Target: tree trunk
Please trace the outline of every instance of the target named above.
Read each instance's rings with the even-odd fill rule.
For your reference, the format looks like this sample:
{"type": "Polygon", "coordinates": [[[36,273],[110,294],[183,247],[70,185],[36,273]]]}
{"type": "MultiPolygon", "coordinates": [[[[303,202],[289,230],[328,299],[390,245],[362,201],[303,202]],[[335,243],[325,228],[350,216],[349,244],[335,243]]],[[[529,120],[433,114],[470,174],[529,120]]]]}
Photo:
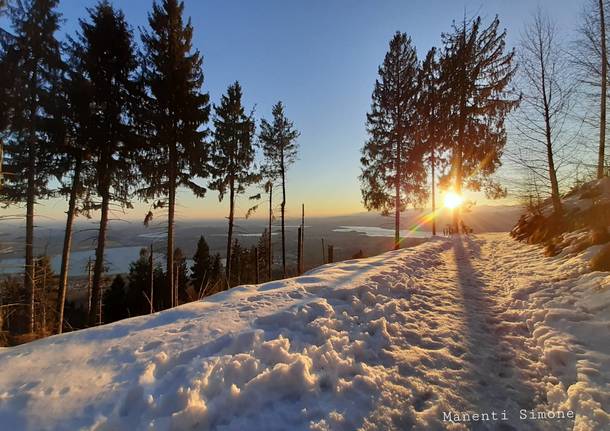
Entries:
{"type": "Polygon", "coordinates": [[[168,208],[168,223],[167,227],[168,233],[166,255],[166,274],[167,278],[166,291],[164,296],[165,308],[170,308],[174,306],[175,298],[174,267],[174,230],[176,185],[175,164],[175,149],[170,150],[169,185],[168,208]]]}
{"type": "Polygon", "coordinates": [[[285,165],[283,151],[282,149],[281,156],[281,169],[282,191],[281,214],[281,225],[282,247],[282,266],[283,278],[286,278],[287,274],[286,265],[286,255],[285,232],[285,210],[286,200],[285,177],[285,165]]]}
{"type": "Polygon", "coordinates": [[[297,247],[297,275],[301,275],[301,271],[302,251],[302,227],[299,226],[297,232],[298,230],[297,247]]]}
{"type": "Polygon", "coordinates": [[[606,114],[607,88],[607,53],[606,40],[605,17],[604,4],[603,0],[599,0],[600,16],[600,26],[602,62],[601,67],[601,84],[600,107],[599,143],[598,165],[597,174],[598,179],[604,177],[605,151],[606,114]]]}
{"type": "Polygon", "coordinates": [[[27,328],[28,332],[33,333],[35,328],[35,284],[34,279],[35,275],[34,268],[34,256],[33,252],[34,238],[34,217],[35,195],[35,179],[36,175],[35,170],[34,139],[32,134],[30,142],[27,178],[26,217],[25,262],[25,278],[24,283],[26,294],[26,300],[28,305],[27,322],[27,328]]]}
{"type": "Polygon", "coordinates": [[[273,259],[272,242],[272,198],[273,186],[271,186],[269,190],[269,209],[268,232],[268,253],[267,260],[268,280],[270,281],[272,278],[272,263],[273,259]]]}
{"type": "Polygon", "coordinates": [[[101,286],[102,276],[104,269],[104,254],[108,220],[109,205],[110,199],[109,187],[107,184],[102,197],[101,214],[98,234],[92,285],[92,293],[91,305],[88,318],[89,326],[94,326],[99,320],[97,315],[100,308],[99,304],[101,300],[101,286]]]}
{"type": "Polygon", "coordinates": [[[153,245],[151,242],[150,248],[149,265],[150,270],[149,291],[149,303],[150,307],[149,310],[149,314],[152,314],[154,311],[154,254],[153,245]]]}
{"type": "Polygon", "coordinates": [[[227,243],[226,260],[226,264],[225,268],[226,272],[227,283],[230,287],[231,275],[231,269],[232,247],[233,226],[234,220],[234,202],[235,198],[234,181],[233,177],[231,177],[230,182],[230,204],[229,219],[228,236],[227,243]]]}
{"type": "Polygon", "coordinates": [[[400,205],[401,201],[400,196],[401,174],[401,144],[398,142],[397,149],[396,174],[395,195],[395,230],[394,249],[396,250],[400,248],[400,205]]]}
{"type": "MultiPolygon", "coordinates": [[[[460,101],[460,113],[457,142],[454,149],[452,165],[454,180],[454,191],[457,195],[461,195],[463,178],[462,166],[463,162],[463,144],[466,115],[466,101],[462,98],[460,101]]],[[[460,207],[458,206],[452,210],[453,218],[453,230],[455,233],[459,233],[460,207]]]]}
{"type": "Polygon", "coordinates": [[[302,206],[301,228],[300,240],[301,239],[300,251],[301,255],[301,260],[299,270],[299,271],[301,275],[304,271],[305,266],[304,261],[305,256],[304,252],[305,238],[305,225],[304,221],[305,217],[305,208],[303,203],[302,206]]]}
{"type": "Polygon", "coordinates": [[[259,284],[260,283],[259,264],[259,248],[257,247],[254,249],[255,253],[255,284],[259,284]]]}
{"type": "Polygon", "coordinates": [[[432,207],[432,235],[435,236],[436,234],[436,212],[435,189],[435,158],[434,149],[433,147],[431,157],[431,189],[432,197],[431,195],[432,207]]]}
{"type": "Polygon", "coordinates": [[[77,159],[75,166],[70,193],[64,237],[58,292],[57,307],[58,312],[57,333],[61,334],[63,330],[64,309],[68,283],[68,278],[69,262],[71,250],[73,223],[75,217],[77,196],[80,183],[81,160],[77,159]]]}
{"type": "Polygon", "coordinates": [[[547,152],[547,158],[549,173],[549,178],[551,185],[551,195],[554,212],[558,215],[562,213],[562,208],[559,190],[556,170],[554,162],[554,158],[552,142],[552,129],[550,117],[549,97],[548,96],[546,86],[546,67],[543,54],[543,45],[540,41],[539,59],[541,68],[541,88],[543,99],[543,103],[545,127],[546,148],[547,152]]]}

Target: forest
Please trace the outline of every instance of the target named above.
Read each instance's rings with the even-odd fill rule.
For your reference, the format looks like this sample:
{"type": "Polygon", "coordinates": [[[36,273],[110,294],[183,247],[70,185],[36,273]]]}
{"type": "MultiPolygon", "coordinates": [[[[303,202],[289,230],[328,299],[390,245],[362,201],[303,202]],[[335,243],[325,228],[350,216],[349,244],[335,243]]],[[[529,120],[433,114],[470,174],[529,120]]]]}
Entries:
{"type": "MultiPolygon", "coordinates": [[[[303,273],[304,208],[299,231],[298,258],[294,269],[286,258],[286,175],[298,159],[300,133],[280,100],[272,107],[272,118],[257,118],[254,107],[243,106],[244,90],[237,79],[214,104],[206,89],[204,56],[192,43],[195,28],[179,0],[154,1],[148,14],[148,27],[133,29],[118,6],[101,0],[80,19],[77,33],[58,39],[62,19],[58,10],[59,0],[19,0],[0,3],[0,12],[8,25],[0,31],[0,205],[24,211],[4,219],[25,219],[24,266],[20,274],[0,279],[0,330],[8,345],[170,308],[243,284],[259,283],[303,273]],[[145,225],[161,219],[165,225],[163,264],[153,259],[158,250],[144,248],[126,275],[107,276],[104,260],[109,225],[114,213],[133,207],[134,202],[145,202],[151,209],[141,217],[145,225]],[[175,245],[175,214],[179,190],[188,190],[199,198],[213,193],[227,205],[227,241],[224,255],[212,253],[202,235],[195,250],[182,250],[175,245]],[[46,256],[35,254],[36,209],[42,200],[60,196],[66,202],[61,271],[55,275],[46,256]],[[69,273],[74,223],[79,217],[96,220],[95,259],[90,263],[87,300],[79,304],[67,300],[71,284],[69,273]],[[255,247],[243,247],[235,237],[236,201],[243,196],[249,203],[246,215],[264,211],[269,222],[255,247]],[[279,198],[280,256],[273,256],[272,232],[279,198]]],[[[424,218],[432,223],[432,235],[437,235],[436,216],[443,206],[436,201],[440,192],[446,196],[444,206],[453,210],[452,232],[468,232],[459,214],[468,206],[460,204],[467,189],[495,200],[509,195],[508,185],[496,176],[503,163],[515,171],[512,195],[533,212],[550,199],[559,218],[562,213],[560,194],[587,180],[607,176],[605,145],[607,88],[606,4],[603,0],[586,0],[576,41],[565,42],[550,18],[541,10],[535,11],[515,48],[509,46],[500,18],[463,17],[447,27],[440,44],[419,55],[409,34],[399,31],[394,34],[379,68],[365,122],[368,139],[362,146],[360,183],[364,207],[394,218],[394,248],[401,248],[401,214],[408,207],[427,208],[424,218]]]]}

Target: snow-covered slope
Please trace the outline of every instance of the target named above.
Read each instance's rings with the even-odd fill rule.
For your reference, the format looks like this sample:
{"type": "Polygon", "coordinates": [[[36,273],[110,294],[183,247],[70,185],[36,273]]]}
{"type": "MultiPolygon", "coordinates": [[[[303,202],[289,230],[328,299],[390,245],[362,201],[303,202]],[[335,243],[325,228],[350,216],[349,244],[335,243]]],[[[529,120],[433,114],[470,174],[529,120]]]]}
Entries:
{"type": "Polygon", "coordinates": [[[152,315],[0,350],[0,428],[10,430],[190,430],[262,430],[555,429],[600,430],[610,428],[610,274],[587,272],[587,256],[544,258],[539,247],[514,242],[505,233],[468,238],[436,238],[415,248],[392,252],[372,258],[327,265],[298,278],[237,288],[202,301],[152,315]],[[507,421],[468,423],[447,420],[447,413],[506,411],[507,421]],[[576,420],[520,420],[519,409],[543,411],[575,411],[576,420]]]}

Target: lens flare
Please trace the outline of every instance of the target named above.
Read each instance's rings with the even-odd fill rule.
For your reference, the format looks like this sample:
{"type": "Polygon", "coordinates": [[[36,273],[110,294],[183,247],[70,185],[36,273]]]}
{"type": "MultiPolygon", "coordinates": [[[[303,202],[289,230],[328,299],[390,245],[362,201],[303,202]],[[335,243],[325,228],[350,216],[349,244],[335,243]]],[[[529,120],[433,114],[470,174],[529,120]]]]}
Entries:
{"type": "Polygon", "coordinates": [[[449,209],[453,209],[459,207],[463,202],[463,197],[455,193],[455,192],[450,191],[448,192],[447,192],[444,198],[444,206],[449,209]]]}

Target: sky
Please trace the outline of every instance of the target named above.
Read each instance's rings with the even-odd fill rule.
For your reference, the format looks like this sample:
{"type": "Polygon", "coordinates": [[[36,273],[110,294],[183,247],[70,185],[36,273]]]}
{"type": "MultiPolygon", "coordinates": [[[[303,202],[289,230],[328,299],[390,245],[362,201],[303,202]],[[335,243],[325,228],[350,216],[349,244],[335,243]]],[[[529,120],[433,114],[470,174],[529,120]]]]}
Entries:
{"type": "MultiPolygon", "coordinates": [[[[387,50],[389,41],[397,30],[411,36],[421,58],[431,46],[440,46],[440,34],[451,29],[452,20],[479,14],[488,21],[498,13],[502,26],[507,29],[509,46],[515,45],[524,26],[538,5],[551,16],[566,37],[575,29],[584,0],[484,0],[474,1],[442,0],[306,0],[297,1],[275,0],[185,0],[185,15],[191,17],[194,28],[194,45],[203,55],[205,80],[204,89],[210,93],[212,102],[217,103],[229,84],[237,80],[242,84],[246,108],[255,107],[256,118],[270,118],[272,105],[280,99],[284,102],[287,114],[301,133],[299,159],[287,174],[288,215],[298,216],[301,203],[305,203],[308,216],[323,216],[364,212],[358,181],[360,151],[366,138],[365,121],[378,68],[387,50]]],[[[209,190],[206,199],[196,199],[186,191],[180,191],[177,213],[179,219],[224,217],[228,212],[228,202],[218,202],[217,194],[209,190]]],[[[138,39],[138,29],[146,26],[151,0],[113,0],[113,4],[123,10],[138,39]]],[[[62,34],[74,34],[78,26],[78,19],[86,16],[86,8],[96,3],[89,0],[62,0],[59,7],[64,19],[62,34]]],[[[63,219],[66,203],[62,198],[39,203],[36,213],[48,219],[63,219]]],[[[143,218],[149,205],[139,204],[122,217],[134,219],[143,218]]],[[[238,211],[243,215],[251,204],[244,196],[238,203],[238,211]]],[[[19,213],[19,208],[3,210],[0,214],[19,213]]]]}

